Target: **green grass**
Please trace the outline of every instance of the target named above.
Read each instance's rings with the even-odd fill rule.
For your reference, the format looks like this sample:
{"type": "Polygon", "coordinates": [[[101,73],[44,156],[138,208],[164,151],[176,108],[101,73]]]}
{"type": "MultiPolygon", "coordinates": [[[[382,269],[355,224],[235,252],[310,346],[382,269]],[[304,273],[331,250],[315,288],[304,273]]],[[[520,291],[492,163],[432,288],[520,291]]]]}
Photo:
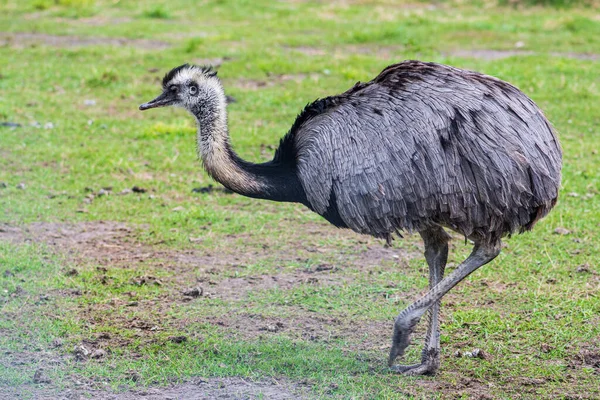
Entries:
{"type": "MultiPolygon", "coordinates": [[[[160,385],[198,377],[284,378],[291,382],[308,382],[312,396],[327,398],[471,398],[483,393],[494,398],[559,398],[582,395],[598,397],[599,368],[581,361],[585,354],[600,354],[599,252],[600,218],[600,88],[599,83],[600,25],[597,2],[486,2],[482,2],[398,3],[386,1],[324,2],[209,1],[192,8],[187,2],[43,1],[1,0],[0,27],[8,43],[0,49],[0,121],[21,123],[19,128],[0,127],[0,197],[0,224],[31,229],[30,241],[0,242],[0,386],[31,394],[42,387],[61,390],[84,378],[115,391],[146,385],[160,385]],[[165,109],[141,114],[136,107],[158,95],[161,75],[184,62],[220,61],[219,73],[228,94],[238,100],[228,106],[232,141],[242,157],[255,161],[266,160],[305,103],[370,79],[388,64],[413,57],[486,72],[515,84],[536,101],[556,127],[564,150],[563,182],[558,207],[530,233],[510,238],[500,257],[463,282],[443,300],[442,368],[435,378],[408,378],[388,373],[384,366],[392,318],[426,286],[426,266],[420,257],[372,263],[359,254],[382,245],[375,240],[328,228],[326,223],[300,206],[262,202],[218,191],[197,194],[191,189],[212,184],[196,159],[193,121],[181,110],[165,109]],[[33,223],[75,224],[96,221],[119,221],[133,229],[127,236],[102,248],[97,239],[54,247],[51,233],[40,234],[33,223]],[[241,295],[203,297],[185,302],[180,292],[198,284],[208,291],[225,290],[227,280],[260,278],[269,275],[294,281],[287,286],[247,285],[241,295]],[[72,348],[88,341],[109,351],[105,358],[75,361],[72,348]],[[523,51],[499,60],[456,56],[458,50],[523,51]],[[261,325],[283,320],[283,332],[237,329],[235,320],[261,325]],[[455,358],[453,352],[483,348],[487,359],[455,358]],[[324,322],[315,341],[302,336],[312,319],[324,322]],[[90,40],[88,45],[54,45],[55,36],[90,40]],[[52,385],[33,385],[32,376],[41,367],[52,380],[52,385]],[[111,186],[111,194],[86,202],[86,194],[111,186]],[[310,272],[323,263],[340,269],[322,273],[310,272]],[[136,185],[147,192],[116,195],[136,185]],[[188,253],[196,257],[191,265],[177,258],[188,253]],[[121,47],[106,44],[113,38],[125,38],[121,47]],[[188,341],[174,344],[169,337],[186,335],[188,341]],[[23,33],[36,33],[38,42],[26,41],[23,33]],[[570,230],[568,235],[552,234],[558,226],[570,230]],[[86,248],[96,249],[93,256],[77,254],[86,248]],[[380,332],[368,329],[372,325],[386,327],[380,332]],[[132,381],[130,371],[138,371],[139,379],[132,381]],[[155,279],[140,285],[141,276],[155,279]],[[575,58],[596,55],[596,60],[575,58]]],[[[421,252],[417,236],[394,242],[394,251],[421,252]]],[[[449,261],[459,263],[470,250],[457,237],[449,261]]],[[[408,354],[416,359],[421,343],[418,339],[408,354]]]]}

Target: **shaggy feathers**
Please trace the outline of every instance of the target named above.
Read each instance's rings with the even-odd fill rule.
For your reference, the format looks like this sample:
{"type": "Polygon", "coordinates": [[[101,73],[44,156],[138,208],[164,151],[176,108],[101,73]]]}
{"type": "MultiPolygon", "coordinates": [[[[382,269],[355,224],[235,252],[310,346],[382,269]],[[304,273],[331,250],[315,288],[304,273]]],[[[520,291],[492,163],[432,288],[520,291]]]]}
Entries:
{"type": "Polygon", "coordinates": [[[470,237],[495,241],[504,235],[530,228],[554,206],[558,194],[562,153],[552,128],[538,107],[514,86],[489,76],[431,63],[408,61],[387,68],[371,82],[356,85],[344,94],[320,100],[306,107],[282,142],[296,150],[297,172],[311,208],[339,226],[340,222],[358,232],[384,238],[396,230],[418,231],[439,223],[470,237]]]}

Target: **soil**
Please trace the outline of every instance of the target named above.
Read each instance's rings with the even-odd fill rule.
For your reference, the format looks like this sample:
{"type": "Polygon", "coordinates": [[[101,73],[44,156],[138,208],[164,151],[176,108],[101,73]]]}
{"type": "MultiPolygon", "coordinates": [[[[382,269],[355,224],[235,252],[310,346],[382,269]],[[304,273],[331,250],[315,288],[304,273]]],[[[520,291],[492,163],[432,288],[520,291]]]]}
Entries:
{"type": "Polygon", "coordinates": [[[23,48],[37,45],[38,44],[60,48],[84,47],[94,45],[114,46],[118,47],[123,46],[129,46],[149,50],[156,50],[165,49],[172,46],[171,44],[163,41],[144,39],[115,38],[103,37],[88,37],[68,36],[52,35],[40,33],[31,33],[21,32],[19,33],[0,33],[0,46],[9,46],[15,48],[23,48]]]}
{"type": "MultiPolygon", "coordinates": [[[[199,378],[165,387],[153,387],[116,393],[103,388],[101,383],[79,377],[69,377],[66,381],[67,389],[59,392],[44,372],[44,368],[90,359],[99,362],[111,351],[136,342],[143,346],[160,340],[181,343],[190,339],[185,335],[159,339],[158,334],[166,322],[159,319],[175,307],[207,297],[239,302],[262,290],[277,288],[288,290],[303,285],[333,286],[351,282],[353,276],[344,270],[368,273],[376,266],[387,268],[406,268],[408,258],[422,257],[417,237],[404,239],[403,247],[416,249],[408,252],[397,247],[385,248],[380,241],[318,223],[307,223],[292,231],[285,229],[286,238],[259,238],[248,234],[224,235],[219,239],[219,248],[209,249],[202,242],[202,238],[193,238],[189,249],[175,250],[140,242],[137,237],[145,227],[133,227],[119,222],[95,221],[76,223],[35,223],[21,227],[0,224],[0,240],[15,243],[41,242],[68,259],[70,267],[62,272],[68,276],[76,276],[86,269],[93,268],[94,278],[108,285],[112,284],[111,271],[119,268],[145,271],[131,280],[134,285],[160,285],[165,289],[153,298],[137,299],[135,293],[127,293],[104,304],[85,304],[78,308],[80,321],[93,329],[95,323],[110,324],[115,330],[128,329],[128,337],[113,334],[99,333],[84,340],[73,349],[65,349],[60,339],[48,349],[28,348],[20,352],[2,352],[0,362],[6,366],[39,365],[30,383],[1,392],[0,399],[34,398],[39,399],[77,399],[84,398],[107,399],[287,399],[310,398],[310,386],[284,379],[254,381],[237,377],[225,378],[199,378]],[[278,269],[274,272],[251,274],[245,266],[275,259],[283,265],[309,259],[322,258],[323,262],[302,269],[278,269]],[[344,241],[345,248],[329,247],[318,239],[331,236],[344,241]],[[113,310],[124,305],[140,312],[134,319],[113,310]]],[[[199,322],[192,317],[173,320],[172,326],[181,332],[189,332],[188,325],[200,322],[216,326],[233,338],[253,340],[271,335],[284,335],[292,339],[325,343],[343,338],[347,350],[357,351],[365,357],[372,353],[376,359],[364,359],[369,364],[378,365],[383,362],[389,345],[392,321],[376,321],[320,315],[289,305],[285,316],[268,316],[250,313],[241,306],[226,315],[204,315],[199,322]]],[[[416,380],[415,385],[426,388],[433,393],[453,393],[457,398],[492,399],[490,387],[476,377],[456,376],[455,379],[433,380],[428,379],[416,380]]],[[[567,363],[568,370],[585,368],[600,374],[600,356],[597,345],[590,345],[574,355],[567,363]]],[[[524,395],[535,396],[538,387],[546,382],[523,378],[516,383],[524,395]]],[[[78,289],[63,289],[49,292],[40,298],[40,303],[54,296],[80,296],[86,294],[78,289]]],[[[507,289],[484,281],[480,286],[485,290],[503,291],[507,289]]],[[[419,324],[414,343],[419,342],[426,324],[419,324]]],[[[471,350],[469,343],[457,344],[459,349],[471,350]]],[[[6,318],[20,318],[17,314],[3,313],[6,318]]],[[[25,291],[16,290],[14,296],[26,296],[25,291]]],[[[403,294],[412,297],[422,288],[403,294]]],[[[405,396],[417,395],[409,390],[405,396]]]]}
{"type": "Polygon", "coordinates": [[[132,400],[136,399],[159,400],[175,399],[180,400],[230,400],[253,399],[288,400],[302,398],[307,398],[307,388],[301,385],[289,383],[283,380],[255,381],[234,377],[232,378],[197,378],[193,381],[161,388],[145,388],[122,393],[114,393],[97,389],[68,389],[59,393],[54,390],[33,386],[17,390],[9,389],[4,393],[0,395],[0,400],[10,400],[29,397],[31,394],[35,400],[75,400],[91,398],[99,400],[132,400]]]}
{"type": "Polygon", "coordinates": [[[327,48],[307,46],[287,47],[285,48],[291,52],[299,52],[305,55],[312,56],[331,56],[335,58],[345,57],[349,54],[354,54],[369,55],[377,58],[389,60],[394,59],[399,59],[405,49],[404,46],[397,45],[393,46],[369,45],[359,45],[347,44],[349,45],[339,46],[332,48],[327,48]]]}
{"type": "MultiPolygon", "coordinates": [[[[242,234],[222,236],[219,249],[207,250],[198,237],[199,244],[190,249],[177,251],[138,242],[137,235],[144,227],[132,227],[122,223],[106,221],[75,223],[35,223],[21,227],[0,224],[0,240],[15,243],[42,243],[68,259],[70,267],[62,272],[68,276],[76,276],[85,269],[93,268],[94,278],[107,285],[112,284],[111,269],[135,269],[137,265],[143,265],[144,274],[133,278],[134,285],[160,285],[168,289],[152,299],[137,299],[134,293],[111,300],[109,304],[90,304],[80,307],[81,318],[91,329],[97,323],[104,323],[109,317],[111,326],[137,332],[131,337],[103,334],[85,340],[72,351],[60,351],[61,343],[43,355],[39,351],[4,354],[1,361],[5,364],[59,365],[73,360],[102,359],[111,349],[123,347],[135,340],[141,343],[155,342],[162,322],[157,319],[178,305],[206,297],[227,300],[240,300],[257,291],[277,288],[288,290],[301,285],[339,285],[352,279],[342,272],[344,268],[364,269],[384,263],[394,263],[406,266],[406,259],[421,255],[396,248],[384,248],[382,242],[337,229],[324,224],[308,223],[285,238],[285,247],[275,238],[253,243],[257,238],[242,234]],[[340,236],[355,244],[349,249],[343,250],[342,261],[320,263],[305,269],[253,275],[246,272],[246,265],[276,259],[283,265],[308,259],[316,253],[326,258],[341,251],[321,244],[317,238],[340,236]],[[140,311],[140,317],[128,318],[112,311],[117,307],[126,305],[140,311]],[[231,270],[240,271],[245,276],[231,277],[231,270]],[[247,246],[236,245],[241,239],[247,246]]],[[[280,318],[251,314],[242,309],[223,316],[203,317],[202,323],[209,323],[226,329],[230,335],[247,339],[282,333],[294,339],[326,342],[334,339],[345,338],[350,349],[385,352],[388,347],[392,321],[371,321],[363,324],[331,317],[317,316],[304,310],[290,306],[288,316],[280,318]]],[[[61,395],[69,399],[91,396],[100,399],[164,398],[185,399],[245,399],[260,398],[279,399],[306,398],[308,389],[304,386],[288,382],[254,382],[237,378],[220,379],[212,378],[170,386],[166,388],[149,388],[144,396],[138,391],[118,394],[98,389],[96,382],[84,382],[61,395]]],[[[47,382],[42,370],[31,379],[39,384],[14,388],[8,398],[18,398],[32,392],[36,399],[57,398],[51,382],[47,382]]],[[[63,289],[49,292],[46,297],[84,295],[80,289],[63,289]]],[[[185,331],[186,325],[199,322],[191,318],[174,322],[177,328],[185,331]]],[[[176,343],[186,341],[188,337],[175,337],[168,339],[176,343]]]]}
{"type": "MultiPolygon", "coordinates": [[[[539,54],[533,51],[523,50],[498,50],[476,49],[461,49],[449,52],[447,55],[459,57],[473,58],[487,60],[496,60],[516,56],[527,56],[539,54]]],[[[551,52],[550,55],[554,57],[559,57],[593,61],[594,60],[600,60],[600,54],[567,52],[563,53],[559,52],[551,52]]]]}
{"type": "MultiPolygon", "coordinates": [[[[327,48],[307,46],[287,47],[290,52],[299,52],[305,55],[312,56],[344,56],[350,54],[359,54],[370,55],[381,59],[388,60],[396,59],[400,61],[404,47],[400,46],[349,45],[336,47],[331,49],[327,48]]],[[[486,60],[497,60],[515,56],[527,56],[543,54],[528,50],[503,50],[481,49],[457,49],[443,53],[447,56],[466,58],[472,58],[486,60]]],[[[590,53],[558,52],[550,52],[550,56],[592,61],[600,60],[600,54],[590,53]]]]}
{"type": "Polygon", "coordinates": [[[264,80],[256,79],[239,79],[233,82],[233,86],[246,90],[256,90],[281,84],[287,82],[292,81],[299,83],[306,79],[310,79],[314,81],[318,81],[319,74],[314,73],[312,74],[288,74],[272,75],[264,80]]]}

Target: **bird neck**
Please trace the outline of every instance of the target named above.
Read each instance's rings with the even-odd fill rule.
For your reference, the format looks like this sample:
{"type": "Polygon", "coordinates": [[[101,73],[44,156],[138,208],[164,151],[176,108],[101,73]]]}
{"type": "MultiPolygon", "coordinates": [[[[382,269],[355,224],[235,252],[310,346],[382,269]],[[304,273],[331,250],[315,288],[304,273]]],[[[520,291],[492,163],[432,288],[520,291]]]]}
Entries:
{"type": "Polygon", "coordinates": [[[277,201],[298,202],[304,202],[304,193],[295,172],[295,167],[289,163],[271,162],[256,164],[241,159],[234,151],[231,146],[227,122],[226,99],[223,89],[216,87],[212,96],[203,96],[204,102],[190,111],[196,118],[198,123],[197,142],[197,151],[205,169],[211,177],[236,193],[250,197],[277,201]]]}

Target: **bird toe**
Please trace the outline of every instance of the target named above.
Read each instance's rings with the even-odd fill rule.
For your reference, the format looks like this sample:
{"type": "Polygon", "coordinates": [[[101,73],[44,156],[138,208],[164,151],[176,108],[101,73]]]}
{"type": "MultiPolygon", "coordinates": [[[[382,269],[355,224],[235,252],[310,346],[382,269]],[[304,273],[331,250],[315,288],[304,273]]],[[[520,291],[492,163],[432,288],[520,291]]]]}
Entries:
{"type": "Polygon", "coordinates": [[[389,368],[392,372],[408,376],[433,375],[437,372],[438,366],[433,363],[426,362],[426,363],[410,365],[393,365],[389,368]]]}

